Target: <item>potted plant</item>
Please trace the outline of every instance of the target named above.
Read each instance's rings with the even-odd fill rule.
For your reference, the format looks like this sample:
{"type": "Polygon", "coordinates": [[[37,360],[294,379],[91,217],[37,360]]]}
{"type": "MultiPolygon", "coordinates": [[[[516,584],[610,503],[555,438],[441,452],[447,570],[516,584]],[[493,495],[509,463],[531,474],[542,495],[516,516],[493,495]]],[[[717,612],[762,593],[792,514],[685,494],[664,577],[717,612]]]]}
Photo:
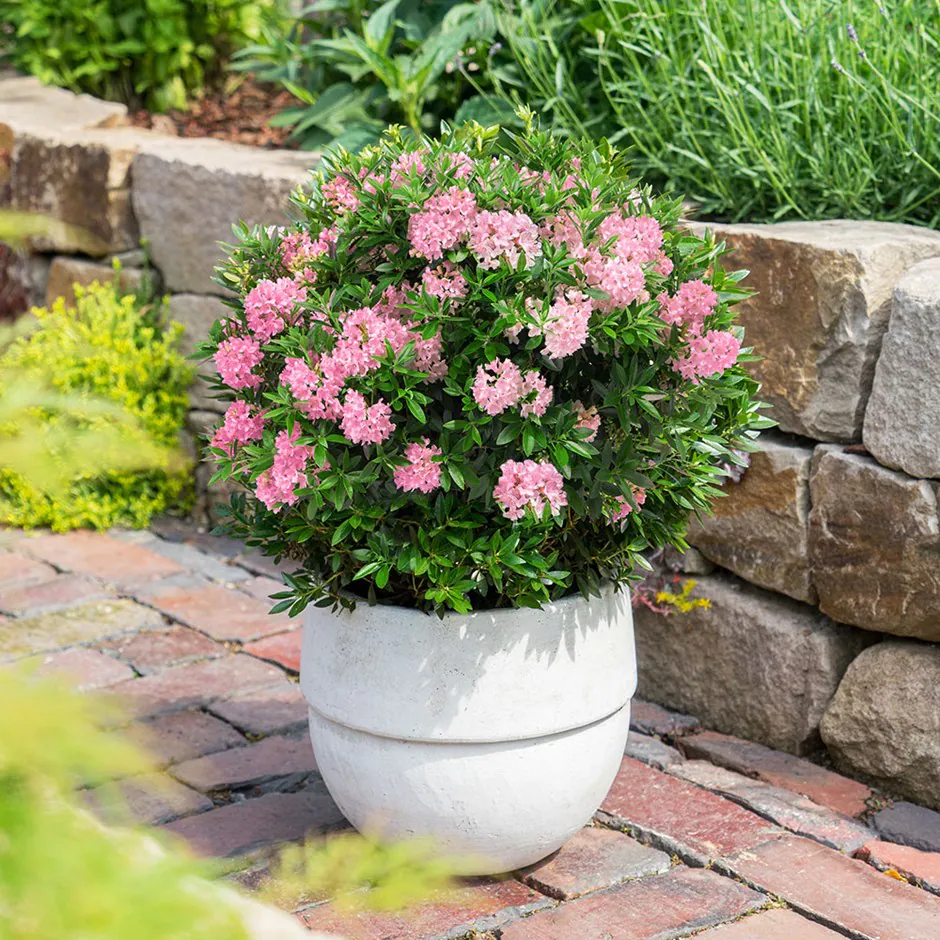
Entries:
{"type": "Polygon", "coordinates": [[[306,612],[301,678],[318,765],[335,800],[353,824],[390,836],[427,835],[477,873],[510,870],[546,857],[590,819],[611,784],[623,753],[636,674],[628,584],[649,546],[680,545],[689,513],[707,509],[729,462],[737,462],[764,424],[729,307],[746,293],[717,263],[722,248],[679,227],[680,203],[639,187],[614,148],[556,140],[530,127],[518,137],[473,125],[430,142],[393,130],[375,148],[328,158],[311,191],[294,197],[297,223],[288,229],[244,229],[219,281],[238,295],[204,347],[232,404],[210,442],[220,478],[238,481],[248,492],[232,499],[226,530],[271,555],[300,565],[276,609],[306,612]]]}

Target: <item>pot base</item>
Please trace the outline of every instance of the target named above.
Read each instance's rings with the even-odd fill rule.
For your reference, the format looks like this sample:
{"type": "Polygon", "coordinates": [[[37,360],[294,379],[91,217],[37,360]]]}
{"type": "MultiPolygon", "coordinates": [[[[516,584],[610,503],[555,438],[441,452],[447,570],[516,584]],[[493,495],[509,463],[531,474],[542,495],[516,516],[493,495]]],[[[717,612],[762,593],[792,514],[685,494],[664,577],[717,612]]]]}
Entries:
{"type": "Polygon", "coordinates": [[[535,738],[492,743],[446,743],[407,741],[373,734],[343,726],[310,709],[310,733],[318,768],[337,805],[356,830],[391,841],[433,837],[438,855],[454,860],[457,875],[493,875],[535,864],[558,849],[589,821],[606,795],[619,768],[629,728],[630,702],[614,713],[581,728],[535,738]]]}

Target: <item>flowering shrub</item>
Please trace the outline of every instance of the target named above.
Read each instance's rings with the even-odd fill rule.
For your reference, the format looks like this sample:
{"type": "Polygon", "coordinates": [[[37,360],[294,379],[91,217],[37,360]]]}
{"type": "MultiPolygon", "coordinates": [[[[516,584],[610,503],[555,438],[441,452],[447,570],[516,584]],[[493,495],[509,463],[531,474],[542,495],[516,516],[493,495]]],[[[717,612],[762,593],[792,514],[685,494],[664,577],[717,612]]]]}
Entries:
{"type": "Polygon", "coordinates": [[[270,553],[303,563],[281,608],[348,600],[350,592],[388,603],[445,611],[509,605],[537,606],[575,589],[592,594],[602,579],[625,582],[649,546],[680,545],[689,512],[707,509],[728,463],[738,462],[766,420],[759,415],[755,383],[738,363],[746,358],[729,306],[744,296],[739,274],[727,274],[717,263],[721,248],[678,228],[679,204],[636,187],[619,155],[605,144],[574,146],[530,129],[506,146],[495,130],[473,126],[428,143],[390,133],[375,148],[329,161],[313,191],[295,196],[298,223],[288,230],[245,230],[219,280],[239,293],[228,319],[216,323],[202,352],[213,358],[230,406],[210,445],[222,479],[234,478],[251,494],[234,497],[225,529],[270,553]]]}

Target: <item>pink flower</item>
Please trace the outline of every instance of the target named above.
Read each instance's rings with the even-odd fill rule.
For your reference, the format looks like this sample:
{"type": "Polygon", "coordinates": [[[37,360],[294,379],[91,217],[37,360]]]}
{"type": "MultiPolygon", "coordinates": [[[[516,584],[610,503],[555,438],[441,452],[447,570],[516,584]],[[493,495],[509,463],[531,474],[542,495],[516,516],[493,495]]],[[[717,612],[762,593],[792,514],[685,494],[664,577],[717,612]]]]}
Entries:
{"type": "Polygon", "coordinates": [[[422,274],[422,282],[427,293],[431,296],[441,299],[461,300],[465,298],[468,286],[465,278],[451,261],[445,261],[435,268],[427,267],[422,274]]]}
{"type": "Polygon", "coordinates": [[[570,289],[559,294],[550,309],[548,318],[542,331],[545,337],[544,349],[545,355],[552,359],[559,359],[569,355],[582,348],[587,340],[589,321],[593,311],[593,303],[590,297],[579,291],[570,289]]]}
{"type": "MultiPolygon", "coordinates": [[[[622,523],[633,510],[633,506],[626,497],[621,496],[616,498],[614,506],[607,510],[608,522],[612,524],[622,523]]],[[[644,489],[635,486],[631,486],[632,494],[638,510],[646,502],[646,494],[644,489]]]]}
{"type": "Polygon", "coordinates": [[[348,212],[353,212],[359,207],[359,199],[350,180],[343,176],[338,176],[321,186],[321,191],[326,202],[339,214],[344,214],[348,212]]]}
{"type": "Polygon", "coordinates": [[[682,283],[675,295],[671,297],[663,291],[656,299],[660,304],[659,316],[667,324],[680,326],[685,325],[691,333],[700,334],[704,327],[705,320],[714,310],[719,298],[711,286],[700,280],[694,280],[682,283]]]}
{"type": "Polygon", "coordinates": [[[259,386],[263,380],[261,376],[253,374],[252,370],[263,362],[263,355],[258,342],[252,338],[234,336],[221,342],[214,356],[214,361],[218,372],[223,382],[233,389],[252,388],[259,386]]]}
{"type": "Polygon", "coordinates": [[[521,417],[527,417],[531,415],[543,416],[553,398],[553,389],[537,371],[528,371],[522,379],[522,393],[520,411],[521,417]]]}
{"type": "Polygon", "coordinates": [[[540,228],[541,234],[556,247],[566,246],[569,255],[582,260],[585,256],[585,247],[579,222],[571,212],[564,211],[544,222],[540,228]]]}
{"type": "Polygon", "coordinates": [[[498,415],[518,402],[523,393],[523,379],[520,370],[510,359],[496,359],[478,367],[472,390],[474,399],[484,412],[492,416],[498,415]]]}
{"type": "Polygon", "coordinates": [[[500,477],[493,491],[494,498],[500,505],[505,516],[514,521],[521,519],[528,508],[540,519],[546,506],[550,507],[552,514],[556,516],[567,503],[561,474],[550,462],[527,460],[520,462],[509,460],[502,464],[500,477]]]}
{"type": "Polygon", "coordinates": [[[476,165],[472,158],[465,153],[460,152],[449,154],[445,154],[443,158],[444,167],[446,172],[452,172],[455,178],[463,180],[469,179],[474,173],[476,169],[476,165]]]}
{"type": "Polygon", "coordinates": [[[425,147],[417,151],[402,154],[393,162],[390,174],[390,179],[393,186],[399,186],[408,180],[409,176],[422,177],[426,171],[423,158],[429,154],[425,147]]]}
{"type": "Polygon", "coordinates": [[[736,362],[742,343],[732,332],[712,330],[703,335],[693,335],[689,341],[689,350],[687,354],[672,362],[673,369],[685,378],[697,384],[699,379],[724,372],[736,362]]]}
{"type": "Polygon", "coordinates": [[[291,435],[285,429],[278,433],[276,440],[274,461],[272,467],[262,472],[256,481],[255,495],[270,510],[277,511],[274,507],[281,505],[293,505],[298,499],[296,490],[308,487],[308,477],[305,471],[306,463],[313,453],[312,446],[294,444],[300,433],[300,425],[295,425],[291,435]]]}
{"type": "Polygon", "coordinates": [[[587,442],[590,442],[596,439],[601,423],[601,419],[597,412],[596,407],[592,406],[586,409],[581,401],[574,401],[574,407],[578,414],[578,420],[575,426],[577,428],[585,428],[591,430],[592,434],[582,439],[587,442]]]}
{"type": "Polygon", "coordinates": [[[290,233],[282,238],[280,245],[281,258],[286,268],[294,274],[298,273],[315,260],[329,253],[336,241],[337,231],[335,227],[323,229],[315,241],[311,240],[310,235],[306,231],[290,233]]]}
{"type": "Polygon", "coordinates": [[[525,257],[525,266],[530,268],[541,255],[542,251],[538,228],[529,216],[521,212],[511,213],[505,209],[498,212],[484,211],[477,213],[470,230],[468,247],[477,258],[481,267],[488,269],[498,268],[501,259],[506,261],[514,271],[521,257],[525,257]]]}
{"type": "Polygon", "coordinates": [[[634,261],[640,264],[652,263],[659,259],[663,242],[663,232],[658,222],[650,216],[641,216],[625,215],[621,212],[616,212],[607,216],[600,224],[597,231],[597,240],[601,245],[606,244],[612,238],[616,239],[612,249],[613,256],[625,261],[634,261]]]}
{"type": "Polygon", "coordinates": [[[274,336],[282,332],[287,324],[293,321],[296,307],[306,301],[306,289],[290,278],[282,277],[276,281],[262,280],[246,296],[244,305],[248,326],[262,343],[266,343],[274,336]]]}
{"type": "Polygon", "coordinates": [[[409,463],[395,468],[393,475],[396,486],[403,491],[418,491],[428,494],[440,486],[441,464],[434,461],[434,457],[440,456],[442,452],[440,448],[429,444],[428,438],[424,438],[422,443],[413,442],[405,448],[405,456],[409,463]]]}
{"type": "Polygon", "coordinates": [[[415,358],[412,365],[415,370],[427,373],[427,382],[433,383],[442,379],[448,374],[448,367],[442,356],[442,341],[439,333],[426,340],[419,335],[415,334],[415,358]]]}
{"type": "Polygon", "coordinates": [[[394,430],[394,426],[390,419],[391,409],[387,403],[381,400],[369,407],[361,394],[352,390],[346,393],[341,424],[344,435],[353,443],[372,444],[379,444],[388,438],[394,430]]]}
{"type": "Polygon", "coordinates": [[[470,192],[457,186],[452,186],[442,194],[430,197],[421,210],[409,218],[408,237],[412,247],[411,254],[433,260],[443,257],[444,251],[454,248],[467,234],[478,211],[474,197],[470,192]]]}
{"type": "Polygon", "coordinates": [[[285,385],[290,389],[293,396],[300,404],[300,409],[311,419],[327,418],[335,421],[341,417],[342,411],[338,398],[342,383],[313,370],[304,359],[288,357],[279,378],[280,384],[285,385]]]}
{"type": "Polygon", "coordinates": [[[642,265],[637,261],[603,256],[598,248],[592,246],[582,267],[589,286],[603,291],[609,295],[609,300],[598,302],[597,307],[602,310],[608,310],[625,307],[639,299],[647,299],[648,295],[645,289],[645,273],[642,265]]]}
{"type": "Polygon", "coordinates": [[[225,414],[222,425],[216,430],[210,442],[212,447],[221,448],[231,457],[234,453],[235,444],[242,444],[261,439],[263,433],[264,419],[262,413],[252,417],[251,412],[251,407],[246,401],[234,401],[228,408],[225,414]]]}

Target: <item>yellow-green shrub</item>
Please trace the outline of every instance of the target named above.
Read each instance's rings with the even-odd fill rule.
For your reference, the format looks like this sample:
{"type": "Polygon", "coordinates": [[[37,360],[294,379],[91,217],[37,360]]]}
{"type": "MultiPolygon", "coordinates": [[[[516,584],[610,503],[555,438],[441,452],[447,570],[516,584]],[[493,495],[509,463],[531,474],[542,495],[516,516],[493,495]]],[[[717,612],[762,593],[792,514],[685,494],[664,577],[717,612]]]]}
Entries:
{"type": "Polygon", "coordinates": [[[20,438],[39,438],[49,473],[30,471],[28,477],[9,464],[0,473],[0,521],[26,527],[47,526],[58,532],[84,526],[102,529],[115,525],[143,527],[155,513],[186,507],[191,497],[191,468],[178,452],[177,443],[183,426],[192,371],[177,349],[182,329],[177,323],[164,327],[165,306],[145,307],[133,296],[122,296],[115,285],[92,284],[87,290],[76,286],[76,306],[68,309],[61,298],[50,308],[34,309],[37,328],[14,342],[0,360],[6,398],[11,386],[50,389],[50,403],[29,406],[3,415],[3,448],[14,451],[20,438]],[[74,443],[77,430],[98,448],[94,472],[84,472],[74,443]],[[68,475],[62,485],[50,486],[49,477],[68,475]],[[103,462],[100,448],[106,448],[108,458],[103,462]],[[57,395],[68,407],[55,405],[57,395]],[[111,403],[114,408],[99,407],[97,403],[111,403]]]}

